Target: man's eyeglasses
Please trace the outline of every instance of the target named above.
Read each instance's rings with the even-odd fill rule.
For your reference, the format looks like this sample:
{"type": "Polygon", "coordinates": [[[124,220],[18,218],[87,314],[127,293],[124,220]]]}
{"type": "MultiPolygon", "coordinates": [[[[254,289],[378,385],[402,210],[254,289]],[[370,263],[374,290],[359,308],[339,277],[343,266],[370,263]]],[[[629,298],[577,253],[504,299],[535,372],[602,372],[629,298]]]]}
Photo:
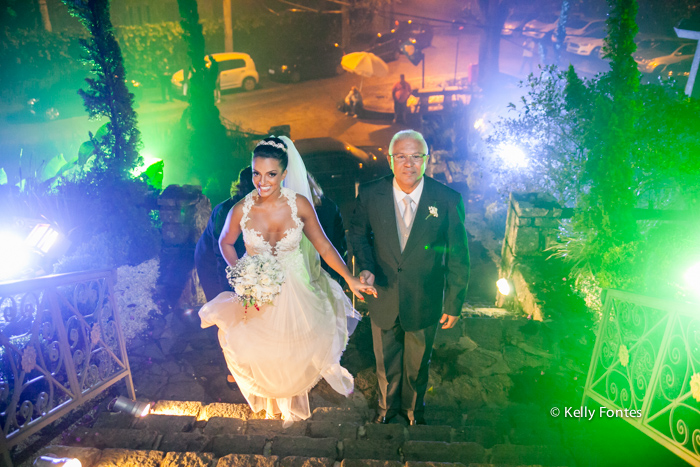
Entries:
{"type": "Polygon", "coordinates": [[[395,162],[401,164],[405,164],[409,162],[409,161],[415,164],[419,164],[422,163],[427,154],[413,154],[409,155],[399,154],[391,155],[395,162]]]}

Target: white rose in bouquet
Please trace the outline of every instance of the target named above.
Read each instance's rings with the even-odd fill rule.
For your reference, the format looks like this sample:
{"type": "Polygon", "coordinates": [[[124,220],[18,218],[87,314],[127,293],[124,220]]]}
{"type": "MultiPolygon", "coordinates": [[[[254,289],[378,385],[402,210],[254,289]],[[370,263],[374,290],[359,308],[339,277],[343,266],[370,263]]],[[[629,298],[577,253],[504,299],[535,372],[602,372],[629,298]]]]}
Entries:
{"type": "Polygon", "coordinates": [[[246,311],[248,306],[254,306],[257,310],[261,304],[271,303],[280,291],[285,278],[284,272],[276,257],[269,253],[262,253],[254,256],[245,255],[232,267],[227,267],[227,277],[238,299],[245,303],[246,311]]]}

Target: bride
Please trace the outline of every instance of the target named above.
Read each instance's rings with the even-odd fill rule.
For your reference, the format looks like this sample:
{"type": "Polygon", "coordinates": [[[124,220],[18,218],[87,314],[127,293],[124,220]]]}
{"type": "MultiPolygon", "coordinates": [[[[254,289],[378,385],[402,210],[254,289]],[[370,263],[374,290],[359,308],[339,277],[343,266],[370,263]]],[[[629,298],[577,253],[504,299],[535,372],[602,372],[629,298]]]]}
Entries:
{"type": "Polygon", "coordinates": [[[280,291],[272,302],[253,307],[247,306],[232,292],[223,292],[199,311],[203,327],[219,326],[218,337],[229,369],[254,412],[265,410],[269,417],[280,414],[287,422],[310,418],[308,393],[323,377],[335,391],[347,396],[353,392],[353,377],[339,362],[350,334],[360,318],[339,284],[320,268],[319,255],[344,278],[351,290],[359,299],[363,299],[362,292],[376,296],[376,289],[361,282],[352,275],[320,227],[311,201],[311,194],[303,161],[289,138],[271,136],[261,141],[253,151],[252,170],[255,189],[233,207],[229,213],[219,241],[222,254],[230,266],[234,266],[238,260],[233,244],[242,233],[248,256],[267,253],[275,256],[286,276],[280,291]]]}

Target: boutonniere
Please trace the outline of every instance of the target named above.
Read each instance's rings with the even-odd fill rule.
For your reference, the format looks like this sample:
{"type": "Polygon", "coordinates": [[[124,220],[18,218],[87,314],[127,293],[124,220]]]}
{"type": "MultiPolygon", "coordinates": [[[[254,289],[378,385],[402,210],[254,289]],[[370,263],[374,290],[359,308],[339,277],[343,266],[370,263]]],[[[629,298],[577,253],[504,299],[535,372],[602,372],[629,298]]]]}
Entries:
{"type": "Polygon", "coordinates": [[[429,214],[426,218],[426,220],[432,216],[437,218],[438,216],[438,211],[436,206],[429,206],[429,214]]]}

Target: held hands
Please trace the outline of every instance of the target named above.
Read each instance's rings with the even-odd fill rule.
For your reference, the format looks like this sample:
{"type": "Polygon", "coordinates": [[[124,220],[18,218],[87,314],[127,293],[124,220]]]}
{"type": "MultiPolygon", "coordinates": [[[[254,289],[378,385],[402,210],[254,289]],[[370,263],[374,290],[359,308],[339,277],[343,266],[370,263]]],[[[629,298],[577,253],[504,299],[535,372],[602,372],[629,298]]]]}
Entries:
{"type": "MultiPolygon", "coordinates": [[[[359,279],[354,277],[350,277],[347,281],[348,285],[356,297],[360,299],[360,300],[364,300],[362,293],[366,293],[371,295],[377,298],[377,291],[372,285],[367,283],[363,281],[362,277],[359,279]]],[[[372,283],[374,278],[372,276],[372,283]]]]}

